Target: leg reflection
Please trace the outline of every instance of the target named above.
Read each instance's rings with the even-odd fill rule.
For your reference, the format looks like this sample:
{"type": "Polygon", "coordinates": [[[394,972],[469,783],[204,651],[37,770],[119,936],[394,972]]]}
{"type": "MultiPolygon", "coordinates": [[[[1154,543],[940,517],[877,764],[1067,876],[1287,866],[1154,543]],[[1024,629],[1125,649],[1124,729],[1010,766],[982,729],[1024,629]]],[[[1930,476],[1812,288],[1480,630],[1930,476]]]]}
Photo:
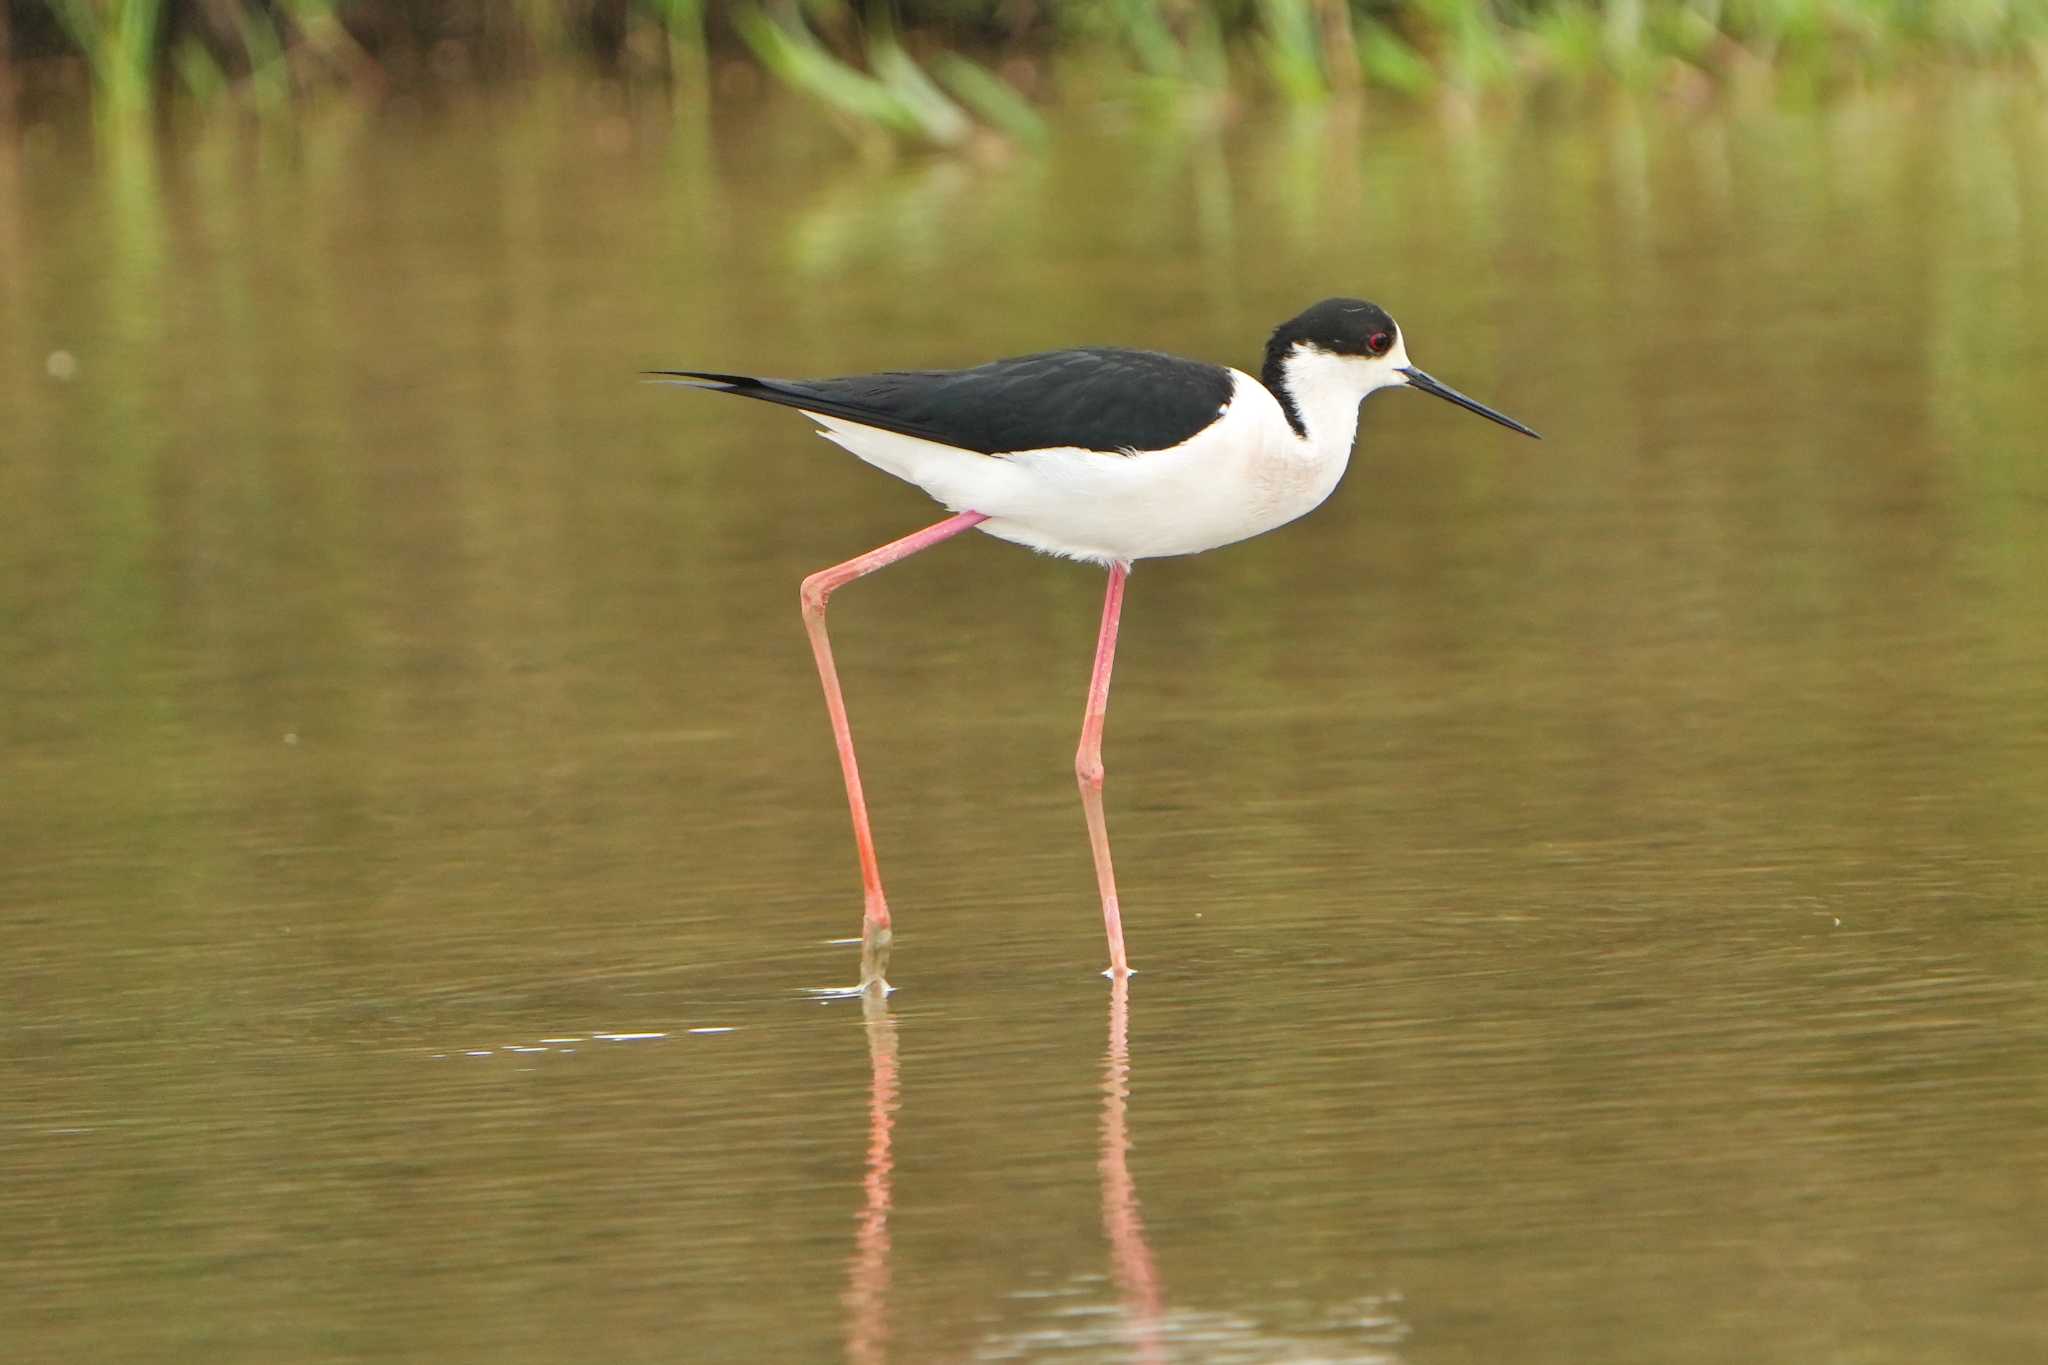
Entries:
{"type": "Polygon", "coordinates": [[[1126,1110],[1129,1091],[1128,1010],[1128,976],[1112,977],[1107,1053],[1104,1068],[1100,1166],[1104,1228],[1111,1247],[1113,1276],[1125,1305],[1138,1359],[1149,1362],[1164,1360],[1160,1331],[1164,1294],[1145,1233],[1137,1196],[1128,1165],[1129,1135],[1126,1110]]]}
{"type": "Polygon", "coordinates": [[[885,989],[878,979],[861,997],[871,1068],[869,1142],[863,1186],[865,1196],[844,1298],[847,1311],[847,1359],[860,1365],[886,1360],[888,1335],[887,1304],[890,1275],[890,1242],[888,1220],[892,1202],[892,1139],[894,1115],[899,1103],[896,1024],[888,1011],[885,989]]]}

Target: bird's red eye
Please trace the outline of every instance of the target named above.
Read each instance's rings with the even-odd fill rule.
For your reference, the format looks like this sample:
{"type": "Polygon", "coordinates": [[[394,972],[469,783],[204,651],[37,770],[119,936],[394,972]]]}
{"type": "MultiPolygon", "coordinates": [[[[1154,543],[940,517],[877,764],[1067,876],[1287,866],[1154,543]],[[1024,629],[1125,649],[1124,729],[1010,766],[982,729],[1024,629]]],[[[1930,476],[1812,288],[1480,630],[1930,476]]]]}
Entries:
{"type": "Polygon", "coordinates": [[[1385,331],[1372,333],[1368,340],[1368,347],[1371,354],[1376,356],[1385,355],[1392,345],[1392,335],[1385,331]]]}

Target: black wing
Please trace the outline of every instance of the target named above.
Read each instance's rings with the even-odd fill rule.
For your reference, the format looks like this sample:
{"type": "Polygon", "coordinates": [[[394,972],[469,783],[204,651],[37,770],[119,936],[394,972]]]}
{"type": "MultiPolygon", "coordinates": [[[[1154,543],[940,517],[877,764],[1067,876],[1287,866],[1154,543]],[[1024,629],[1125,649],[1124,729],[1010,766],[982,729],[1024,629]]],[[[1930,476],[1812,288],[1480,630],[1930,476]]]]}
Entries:
{"type": "Polygon", "coordinates": [[[699,380],[711,389],[811,411],[988,455],[1064,446],[1100,451],[1159,450],[1181,443],[1215,420],[1233,394],[1233,380],[1225,368],[1159,353],[1115,348],[1075,348],[999,360],[968,369],[945,371],[897,371],[837,378],[796,380],[689,371],[657,371],[662,376],[699,380]]]}

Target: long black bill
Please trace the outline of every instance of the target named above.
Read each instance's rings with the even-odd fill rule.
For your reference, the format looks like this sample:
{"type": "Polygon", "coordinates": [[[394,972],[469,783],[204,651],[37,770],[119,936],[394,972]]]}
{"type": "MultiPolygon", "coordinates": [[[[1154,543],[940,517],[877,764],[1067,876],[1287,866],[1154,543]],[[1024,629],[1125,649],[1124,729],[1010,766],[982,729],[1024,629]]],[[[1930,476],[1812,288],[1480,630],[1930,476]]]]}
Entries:
{"type": "Polygon", "coordinates": [[[1422,370],[1411,366],[1402,368],[1399,372],[1406,376],[1409,386],[1443,399],[1520,433],[1541,440],[1540,433],[1492,409],[1441,383],[1422,370]]]}

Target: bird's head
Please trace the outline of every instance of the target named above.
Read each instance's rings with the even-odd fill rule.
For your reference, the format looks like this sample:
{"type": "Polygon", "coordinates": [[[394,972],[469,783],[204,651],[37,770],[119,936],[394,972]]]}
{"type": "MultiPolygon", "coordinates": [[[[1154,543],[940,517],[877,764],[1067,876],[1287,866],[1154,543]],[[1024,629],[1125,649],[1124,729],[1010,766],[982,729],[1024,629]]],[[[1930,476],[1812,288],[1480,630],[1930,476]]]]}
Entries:
{"type": "Polygon", "coordinates": [[[1360,400],[1383,387],[1407,386],[1441,398],[1523,434],[1538,438],[1534,430],[1444,385],[1410,362],[1403,333],[1390,315],[1376,304],[1353,298],[1331,298],[1318,303],[1276,328],[1267,346],[1265,373],[1270,383],[1277,378],[1294,393],[1309,384],[1341,386],[1360,400]]]}

